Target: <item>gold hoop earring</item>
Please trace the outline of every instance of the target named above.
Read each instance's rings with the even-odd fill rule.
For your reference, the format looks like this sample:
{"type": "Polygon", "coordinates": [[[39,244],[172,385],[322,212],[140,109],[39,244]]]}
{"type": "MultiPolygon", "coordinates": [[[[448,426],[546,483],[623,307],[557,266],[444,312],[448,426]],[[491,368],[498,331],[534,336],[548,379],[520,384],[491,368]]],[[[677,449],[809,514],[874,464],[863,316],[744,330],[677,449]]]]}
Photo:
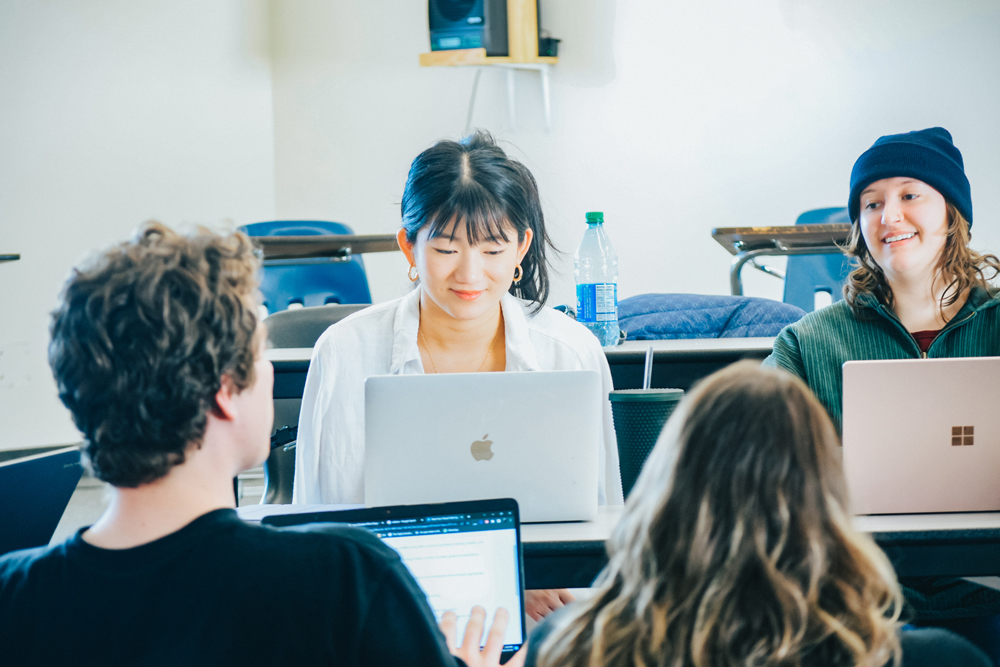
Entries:
{"type": "Polygon", "coordinates": [[[519,283],[523,276],[523,272],[522,268],[519,263],[515,268],[515,272],[513,280],[514,284],[519,283]]]}
{"type": "Polygon", "coordinates": [[[416,282],[419,278],[419,274],[416,271],[415,265],[411,265],[408,270],[407,275],[408,279],[412,282],[416,282]]]}

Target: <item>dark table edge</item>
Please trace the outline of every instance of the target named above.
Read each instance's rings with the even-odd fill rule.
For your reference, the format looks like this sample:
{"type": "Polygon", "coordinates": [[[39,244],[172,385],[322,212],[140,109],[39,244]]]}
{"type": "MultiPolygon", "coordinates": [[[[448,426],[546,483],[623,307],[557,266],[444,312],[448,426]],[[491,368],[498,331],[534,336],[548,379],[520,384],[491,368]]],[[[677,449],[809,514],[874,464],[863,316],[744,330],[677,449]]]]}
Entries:
{"type": "MultiPolygon", "coordinates": [[[[941,576],[946,577],[1000,576],[1000,529],[959,529],[953,530],[879,532],[870,535],[889,558],[899,577],[941,576]]],[[[526,588],[588,588],[608,562],[605,542],[597,540],[566,542],[523,542],[522,549],[524,563],[526,588]]]]}

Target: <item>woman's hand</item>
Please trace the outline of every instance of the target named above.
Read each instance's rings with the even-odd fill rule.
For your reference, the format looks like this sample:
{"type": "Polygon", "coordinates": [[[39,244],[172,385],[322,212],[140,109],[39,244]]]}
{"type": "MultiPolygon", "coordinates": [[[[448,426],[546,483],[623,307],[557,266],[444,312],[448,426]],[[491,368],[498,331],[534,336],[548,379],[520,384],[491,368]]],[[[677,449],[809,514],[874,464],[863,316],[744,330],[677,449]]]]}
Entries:
{"type": "MultiPolygon", "coordinates": [[[[471,611],[462,644],[455,649],[455,640],[457,633],[457,616],[452,612],[445,612],[439,624],[440,628],[445,636],[449,649],[453,655],[462,659],[468,667],[499,667],[509,613],[503,608],[497,609],[493,623],[489,631],[485,645],[480,649],[481,639],[486,617],[486,610],[480,606],[474,606],[471,611]]],[[[527,643],[525,643],[517,653],[506,663],[505,667],[522,667],[525,659],[527,643]]]]}
{"type": "Polygon", "coordinates": [[[574,596],[566,589],[536,589],[525,591],[525,611],[533,620],[538,621],[566,604],[575,600],[574,596]]]}

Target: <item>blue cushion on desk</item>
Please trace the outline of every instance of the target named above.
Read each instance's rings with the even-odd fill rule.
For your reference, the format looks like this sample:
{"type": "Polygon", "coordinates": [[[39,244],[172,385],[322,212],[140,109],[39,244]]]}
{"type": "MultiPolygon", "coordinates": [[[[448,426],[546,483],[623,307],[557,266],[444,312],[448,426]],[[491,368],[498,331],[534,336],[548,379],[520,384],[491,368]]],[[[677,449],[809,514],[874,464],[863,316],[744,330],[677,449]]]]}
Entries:
{"type": "Polygon", "coordinates": [[[619,327],[628,333],[628,340],[697,338],[760,337],[775,336],[786,325],[797,321],[806,314],[801,308],[780,302],[762,298],[721,295],[674,294],[643,294],[619,301],[619,327]]]}

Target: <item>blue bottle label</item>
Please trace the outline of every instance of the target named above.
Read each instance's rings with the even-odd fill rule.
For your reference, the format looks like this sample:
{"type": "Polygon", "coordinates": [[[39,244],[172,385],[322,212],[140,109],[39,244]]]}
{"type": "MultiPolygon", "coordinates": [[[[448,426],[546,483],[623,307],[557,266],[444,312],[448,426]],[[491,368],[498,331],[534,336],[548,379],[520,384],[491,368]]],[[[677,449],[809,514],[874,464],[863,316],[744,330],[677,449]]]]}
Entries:
{"type": "Polygon", "coordinates": [[[617,321],[617,287],[615,283],[600,283],[596,284],[577,284],[577,310],[576,317],[577,321],[585,323],[604,322],[612,322],[617,321]]]}

